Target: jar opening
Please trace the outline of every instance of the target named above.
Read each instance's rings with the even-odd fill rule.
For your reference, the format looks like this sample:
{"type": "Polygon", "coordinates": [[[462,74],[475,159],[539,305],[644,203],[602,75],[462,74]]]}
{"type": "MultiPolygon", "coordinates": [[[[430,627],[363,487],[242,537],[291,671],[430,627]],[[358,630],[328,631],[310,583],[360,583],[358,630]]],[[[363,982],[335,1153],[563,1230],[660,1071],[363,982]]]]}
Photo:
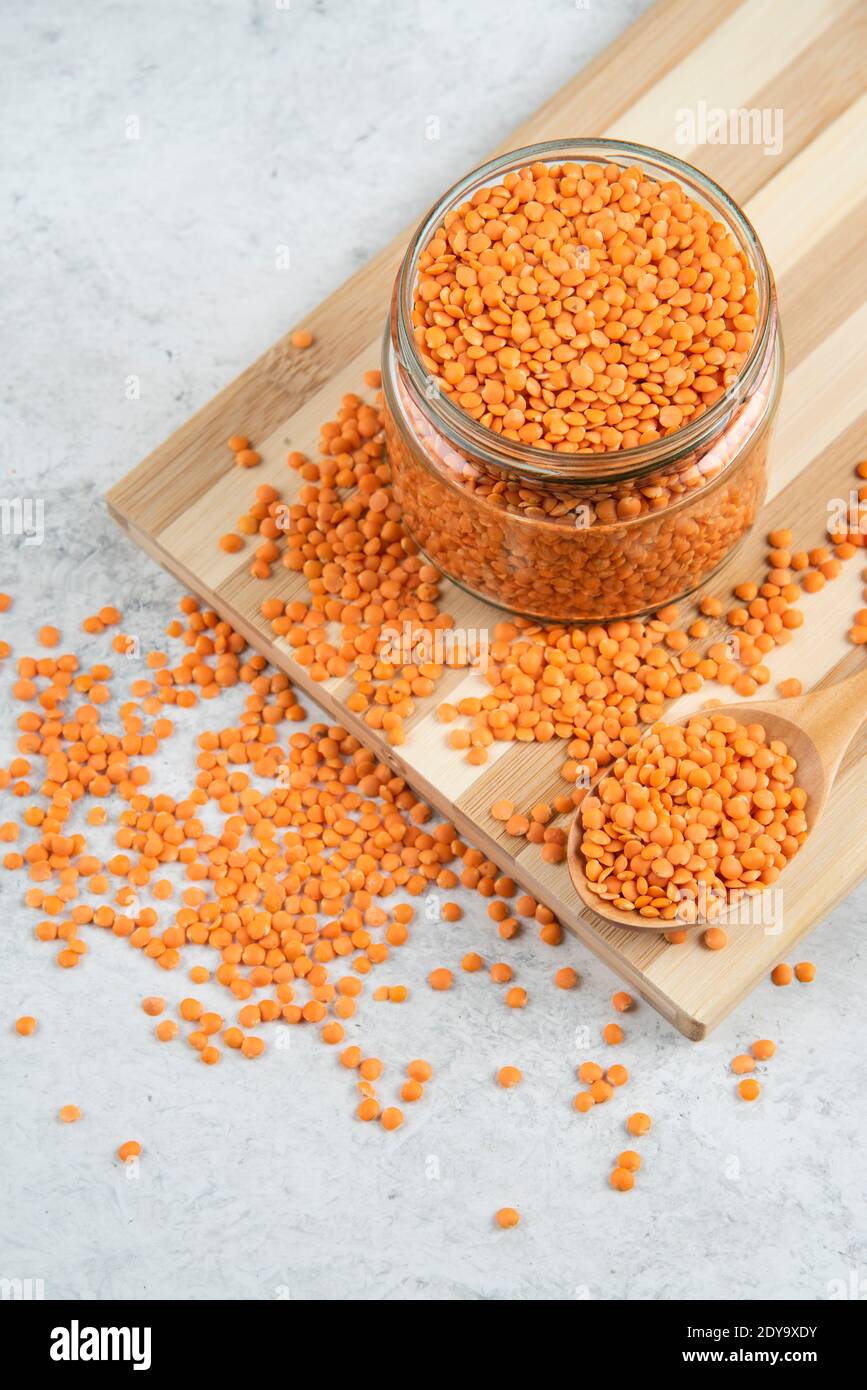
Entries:
{"type": "Polygon", "coordinates": [[[435,414],[438,425],[458,449],[470,449],[477,457],[505,470],[529,479],[599,481],[640,476],[702,448],[740,408],[762,371],[774,342],[774,315],[771,276],[761,243],[750,221],[719,185],[693,166],[665,152],[634,143],[600,138],[550,141],[512,151],[487,162],[454,184],[427,213],[411,240],[399,272],[392,311],[394,336],[398,359],[406,374],[406,386],[421,407],[435,414]],[[550,450],[508,438],[481,424],[437,388],[431,393],[431,379],[418,349],[412,327],[413,301],[419,256],[449,210],[469,200],[478,189],[501,180],[504,175],[530,164],[557,164],[598,162],[626,167],[638,165],[659,180],[677,179],[688,192],[701,199],[733,236],[755,271],[758,302],[755,336],[736,379],[712,406],[679,429],[647,444],[611,452],[550,450]]]}

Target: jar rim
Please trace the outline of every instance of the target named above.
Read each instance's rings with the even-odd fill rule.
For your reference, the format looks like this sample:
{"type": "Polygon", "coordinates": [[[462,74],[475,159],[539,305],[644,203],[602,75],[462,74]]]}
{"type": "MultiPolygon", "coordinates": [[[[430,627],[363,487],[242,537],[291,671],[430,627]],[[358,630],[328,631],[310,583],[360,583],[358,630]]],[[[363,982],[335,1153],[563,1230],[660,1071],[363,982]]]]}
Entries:
{"type": "Polygon", "coordinates": [[[408,385],[437,413],[437,422],[458,449],[471,446],[477,458],[535,480],[635,477],[673,463],[700,448],[727,423],[760,373],[771,343],[774,321],[772,276],[761,241],[746,214],[715,181],[694,166],[665,151],[632,142],[599,137],[575,138],[536,143],[494,157],[455,182],[429,209],[412,235],[398,273],[393,304],[393,329],[398,359],[408,371],[408,385]],[[759,303],[757,327],[752,344],[736,378],[716,403],[691,422],[651,443],[617,451],[560,451],[506,438],[480,423],[439,391],[433,401],[423,386],[430,378],[422,360],[411,325],[418,257],[445,214],[495,177],[533,163],[586,162],[597,159],[602,163],[650,165],[648,172],[677,178],[689,189],[690,184],[737,237],[755,272],[759,303]]]}

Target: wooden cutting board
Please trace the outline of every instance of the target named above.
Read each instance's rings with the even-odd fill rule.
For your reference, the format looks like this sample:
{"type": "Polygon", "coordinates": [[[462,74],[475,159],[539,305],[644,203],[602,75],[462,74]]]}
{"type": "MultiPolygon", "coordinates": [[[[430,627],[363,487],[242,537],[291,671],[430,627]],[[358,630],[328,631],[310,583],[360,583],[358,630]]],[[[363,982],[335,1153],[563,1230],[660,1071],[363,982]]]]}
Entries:
{"type": "MultiPolygon", "coordinates": [[[[715,178],[743,205],[756,226],[778,281],[788,374],[772,448],[768,501],[754,533],[712,587],[723,598],[734,582],[760,574],[767,530],[784,525],[793,528],[799,547],[823,543],[829,501],[849,495],[855,462],[866,453],[867,380],[862,357],[867,333],[867,100],[863,79],[867,7],[853,0],[662,0],[500,147],[504,150],[555,137],[602,135],[632,140],[676,152],[715,178]],[[676,140],[682,109],[699,110],[753,108],[783,113],[783,149],[773,154],[754,144],[683,145],[676,140]]],[[[346,679],[314,684],[258,613],[264,596],[304,597],[303,583],[282,568],[266,583],[249,577],[249,551],[227,556],[215,544],[250,503],[256,485],[271,481],[287,498],[298,482],[284,461],[289,448],[315,453],[319,424],[331,418],[344,391],[362,390],[362,372],[378,364],[382,326],[407,231],[308,317],[316,345],[304,353],[292,348],[288,334],[110,491],[108,508],[133,539],[217,610],[331,714],[371,746],[471,840],[557,913],[576,935],[689,1038],[700,1039],[857,884],[867,870],[867,729],[851,747],[823,820],[784,877],[782,910],[769,931],[753,924],[733,928],[725,952],[709,952],[697,938],[672,947],[660,935],[611,927],[581,908],[564,866],[547,865],[535,847],[509,837],[488,812],[495,799],[508,796],[521,810],[564,789],[557,772],[564,758],[564,744],[495,744],[490,763],[475,769],[445,745],[446,729],[434,716],[436,702],[478,692],[478,676],[452,671],[410,722],[407,742],[393,751],[344,706],[352,684],[346,679]],[[249,433],[264,460],[254,472],[237,469],[225,439],[237,429],[249,433]]],[[[775,679],[796,674],[808,689],[857,670],[865,656],[844,638],[855,611],[863,606],[861,566],[856,558],[819,594],[805,598],[806,621],[793,643],[768,658],[775,679]]],[[[442,605],[463,628],[491,628],[501,615],[446,583],[442,605]]],[[[673,715],[722,690],[712,686],[670,707],[673,715]]]]}

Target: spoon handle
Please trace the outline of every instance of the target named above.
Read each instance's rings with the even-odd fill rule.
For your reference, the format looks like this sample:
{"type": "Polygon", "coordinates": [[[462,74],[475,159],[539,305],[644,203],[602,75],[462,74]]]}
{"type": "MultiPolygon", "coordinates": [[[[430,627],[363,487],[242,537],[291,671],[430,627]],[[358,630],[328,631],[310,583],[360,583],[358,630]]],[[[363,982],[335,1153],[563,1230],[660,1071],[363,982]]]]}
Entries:
{"type": "Polygon", "coordinates": [[[780,713],[800,724],[810,735],[825,765],[830,782],[847,748],[867,716],[867,667],[847,679],[798,699],[774,702],[780,713]]]}

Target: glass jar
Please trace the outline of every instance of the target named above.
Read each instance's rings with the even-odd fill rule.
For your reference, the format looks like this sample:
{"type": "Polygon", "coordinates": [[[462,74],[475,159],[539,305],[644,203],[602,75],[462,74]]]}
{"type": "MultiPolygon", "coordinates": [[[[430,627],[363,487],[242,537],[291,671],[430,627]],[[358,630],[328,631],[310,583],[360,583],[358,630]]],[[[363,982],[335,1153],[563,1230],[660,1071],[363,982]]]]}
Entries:
{"type": "Polygon", "coordinates": [[[396,280],[382,354],[386,436],[394,488],[409,534],[434,564],[461,587],[491,603],[534,619],[577,622],[640,616],[689,594],[712,576],[751,527],[765,496],[767,451],[782,380],[783,356],[773,279],[756,233],[743,213],[711,179],[673,156],[634,144],[600,139],[539,144],[496,158],[462,179],[430,210],[410,242],[396,280]],[[448,210],[469,202],[477,190],[497,184],[507,174],[533,165],[568,162],[642,167],[651,177],[676,182],[725,226],[754,269],[757,301],[755,334],[737,377],[713,405],[676,431],[643,445],[614,452],[560,452],[507,438],[476,420],[450,398],[424,364],[411,326],[418,259],[448,210]]]}

